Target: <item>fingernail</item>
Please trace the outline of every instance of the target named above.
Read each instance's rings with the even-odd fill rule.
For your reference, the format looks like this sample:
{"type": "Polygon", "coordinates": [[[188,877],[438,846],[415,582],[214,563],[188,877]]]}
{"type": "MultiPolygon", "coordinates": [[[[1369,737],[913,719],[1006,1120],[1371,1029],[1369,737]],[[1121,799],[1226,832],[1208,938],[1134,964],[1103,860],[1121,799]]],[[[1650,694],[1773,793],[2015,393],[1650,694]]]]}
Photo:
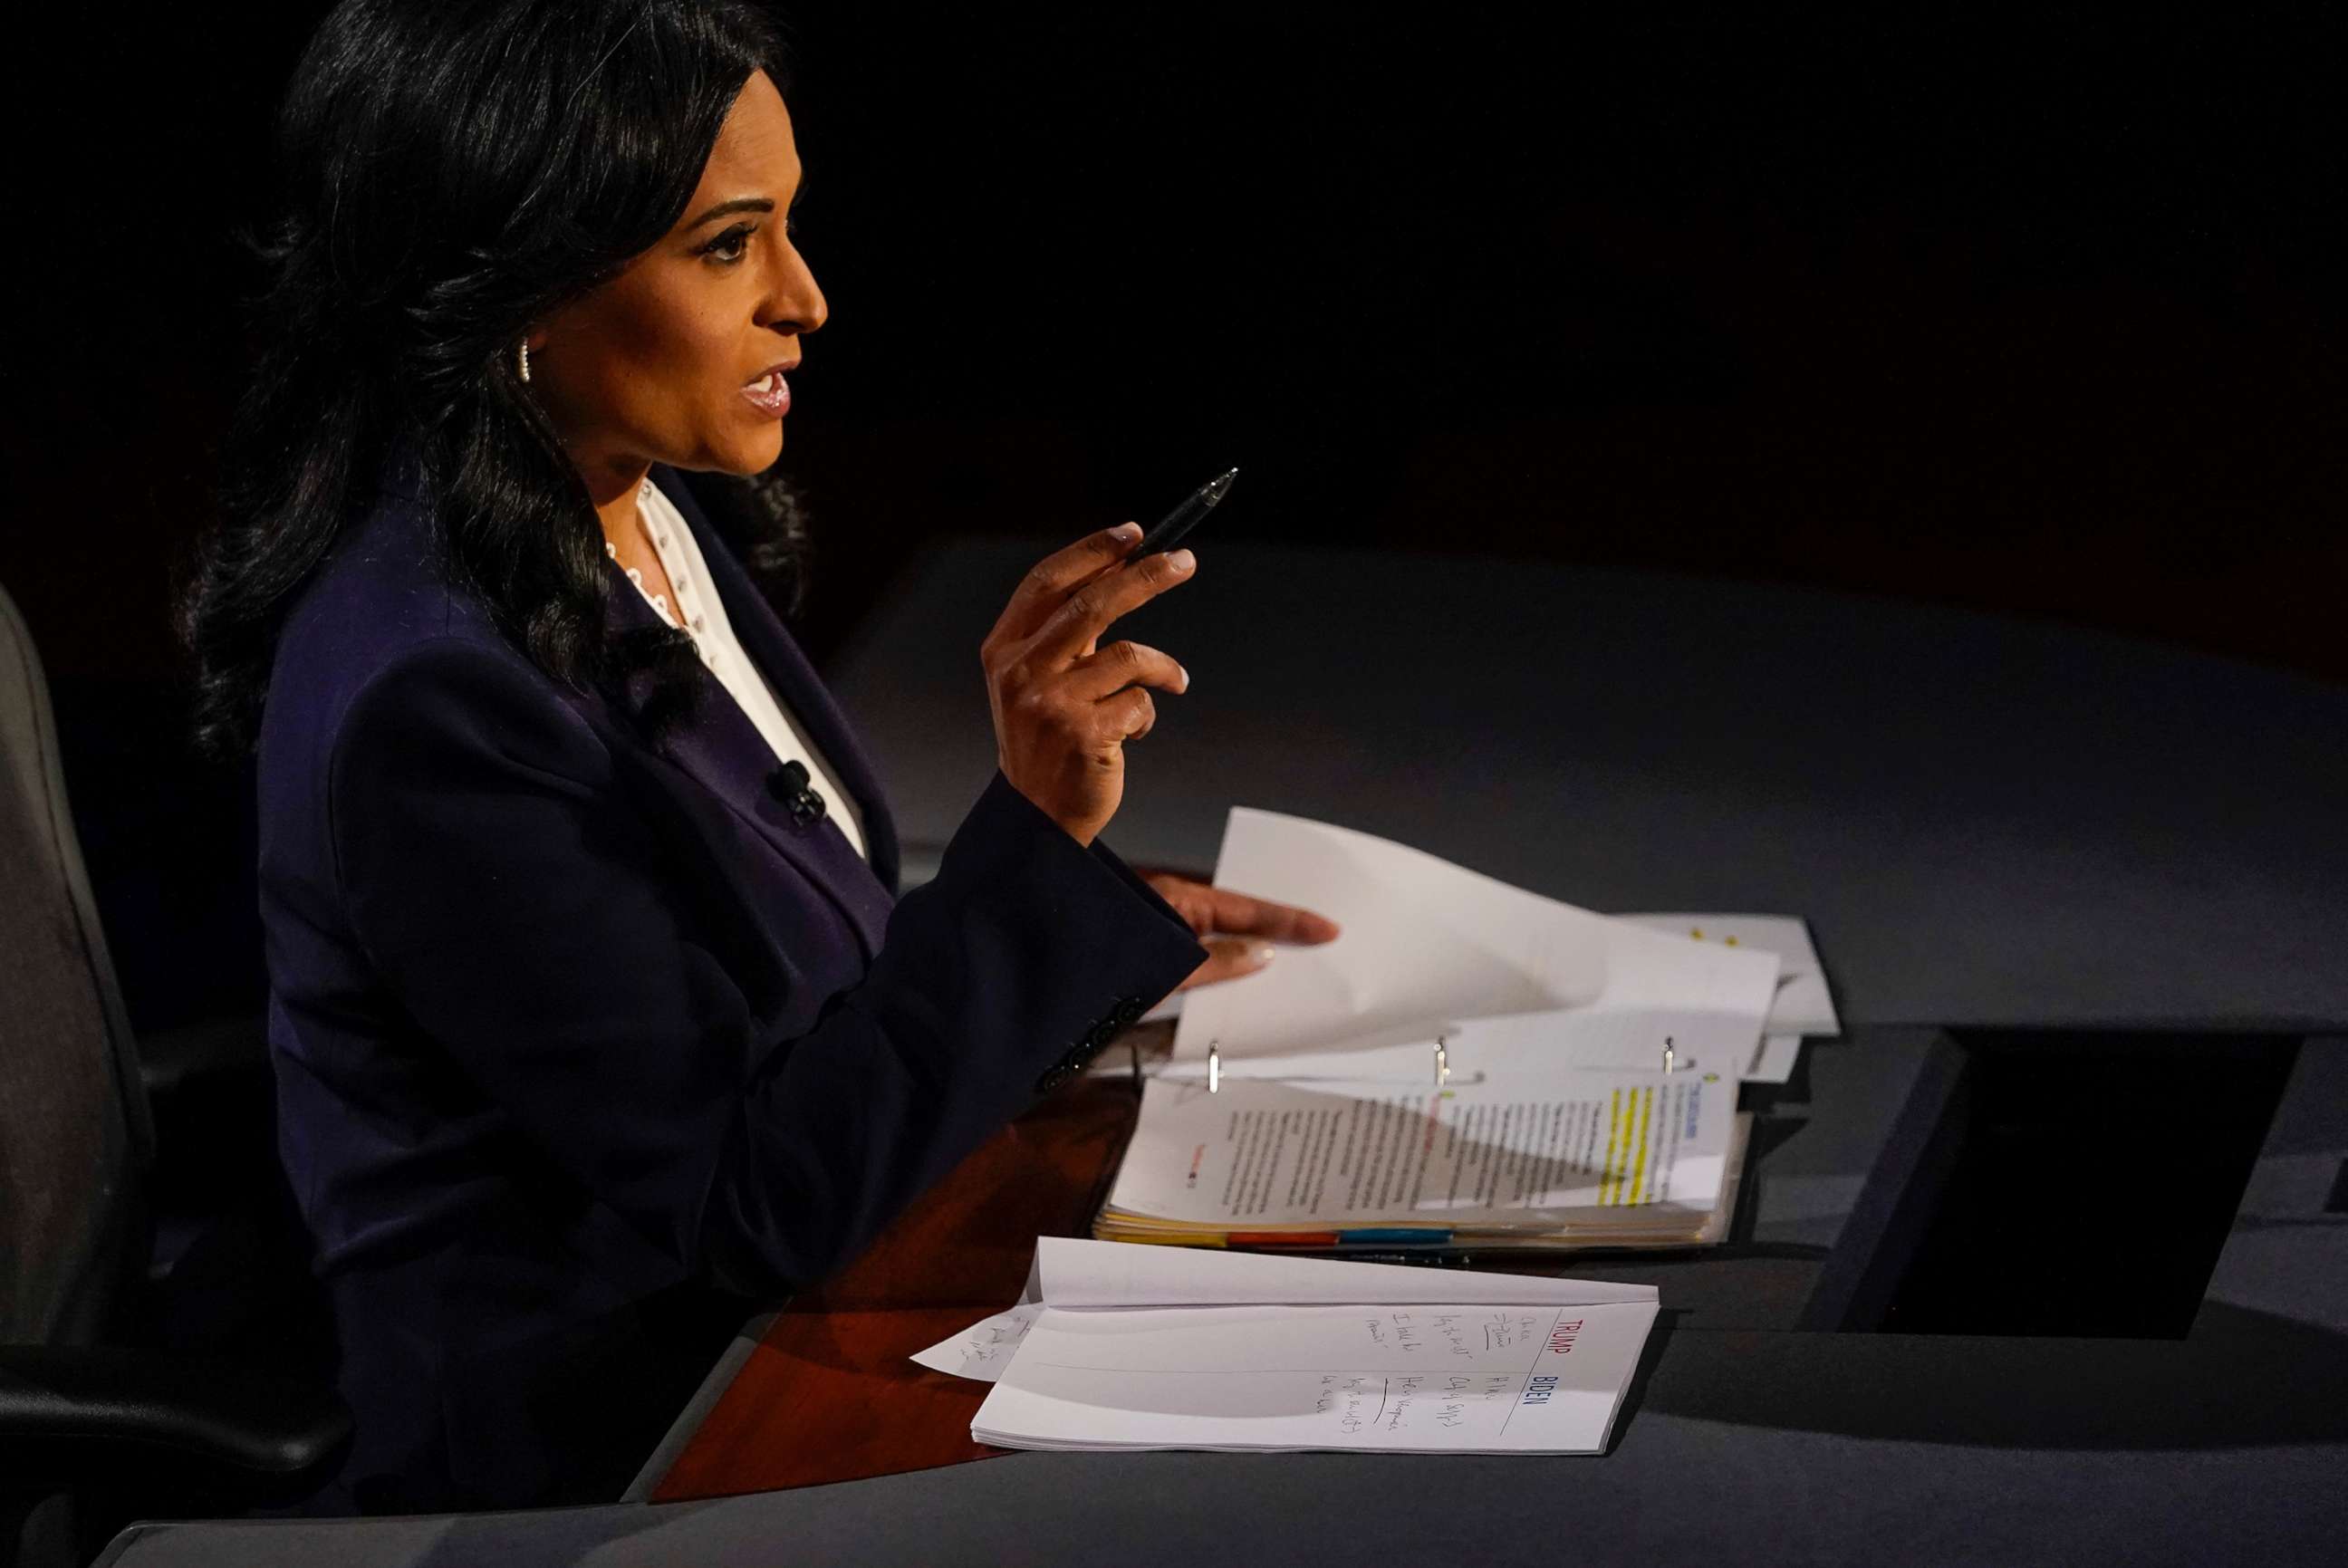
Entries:
{"type": "Polygon", "coordinates": [[[1169,564],[1178,571],[1189,571],[1195,562],[1195,557],[1191,550],[1185,548],[1171,552],[1168,557],[1169,564]]]}
{"type": "Polygon", "coordinates": [[[1190,684],[1190,679],[1185,667],[1181,666],[1178,664],[1178,672],[1179,673],[1184,689],[1190,684]]]}
{"type": "Polygon", "coordinates": [[[1121,542],[1129,542],[1139,537],[1140,530],[1138,524],[1130,521],[1119,525],[1111,531],[1112,537],[1121,542]]]}
{"type": "Polygon", "coordinates": [[[1248,954],[1250,960],[1260,965],[1271,963],[1275,954],[1275,949],[1269,943],[1258,943],[1250,944],[1248,954]]]}

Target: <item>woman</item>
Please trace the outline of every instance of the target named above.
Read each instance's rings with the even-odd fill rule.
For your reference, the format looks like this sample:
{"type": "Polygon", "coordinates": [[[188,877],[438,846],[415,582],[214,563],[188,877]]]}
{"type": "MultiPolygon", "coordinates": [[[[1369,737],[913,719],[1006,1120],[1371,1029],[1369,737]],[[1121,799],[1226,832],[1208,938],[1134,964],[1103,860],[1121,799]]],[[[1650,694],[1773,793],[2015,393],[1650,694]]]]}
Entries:
{"type": "Polygon", "coordinates": [[[801,181],[778,40],[757,11],[733,0],[345,1],[325,19],[297,67],[280,119],[287,211],[268,239],[259,366],[223,455],[225,518],[188,601],[211,738],[256,747],[281,1150],[332,1298],[357,1442],[327,1505],[386,1511],[538,1504],[615,1497],[742,1316],[851,1258],[897,1211],[1162,995],[1253,966],[1211,932],[1321,942],[1336,931],[1316,915],[1128,868],[1097,836],[1122,799],[1124,742],[1148,733],[1155,689],[1188,684],[1169,655],[1101,637],[1117,616],[1187,579],[1188,552],[1125,565],[1129,535],[1100,531],[1045,558],[1018,587],[981,649],[1000,763],[928,883],[901,899],[888,806],[850,727],[679,471],[751,478],[747,562],[796,593],[798,516],[774,479],[790,370],[827,310],[785,220],[801,181]]]}

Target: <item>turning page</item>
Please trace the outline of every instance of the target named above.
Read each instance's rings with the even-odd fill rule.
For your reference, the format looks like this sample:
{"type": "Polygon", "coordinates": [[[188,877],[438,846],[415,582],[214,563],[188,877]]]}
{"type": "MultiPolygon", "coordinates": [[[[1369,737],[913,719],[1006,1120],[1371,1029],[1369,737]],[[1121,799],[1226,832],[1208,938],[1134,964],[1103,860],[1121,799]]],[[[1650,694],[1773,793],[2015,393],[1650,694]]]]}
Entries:
{"type": "Polygon", "coordinates": [[[1344,928],[1334,943],[1285,949],[1271,967],[1231,983],[1187,992],[1172,1048],[1177,1062],[1203,1060],[1212,1040],[1226,1061],[1329,1047],[1368,1048],[1426,1038],[1467,1020],[1519,1014],[1549,1017],[1550,1039],[1570,1031],[1574,1016],[1612,1015],[1630,1022],[1592,1027],[1578,1065],[1643,1068],[1657,1067],[1663,1028],[1647,1028],[1644,1015],[1668,1014],[1714,1052],[1749,1061],[1776,991],[1777,958],[1768,952],[1687,940],[1532,893],[1399,843],[1310,820],[1242,807],[1230,810],[1214,882],[1323,913],[1344,928]]]}

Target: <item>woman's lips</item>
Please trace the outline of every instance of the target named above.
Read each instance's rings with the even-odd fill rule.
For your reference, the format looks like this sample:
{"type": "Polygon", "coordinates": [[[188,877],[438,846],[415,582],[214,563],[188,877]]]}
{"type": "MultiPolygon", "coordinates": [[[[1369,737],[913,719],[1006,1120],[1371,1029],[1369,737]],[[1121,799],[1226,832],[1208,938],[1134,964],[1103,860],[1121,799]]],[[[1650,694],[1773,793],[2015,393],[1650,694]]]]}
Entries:
{"type": "Polygon", "coordinates": [[[768,417],[779,418],[788,413],[790,404],[790,395],[788,382],[778,370],[759,381],[748,384],[741,388],[741,393],[752,405],[768,417]]]}

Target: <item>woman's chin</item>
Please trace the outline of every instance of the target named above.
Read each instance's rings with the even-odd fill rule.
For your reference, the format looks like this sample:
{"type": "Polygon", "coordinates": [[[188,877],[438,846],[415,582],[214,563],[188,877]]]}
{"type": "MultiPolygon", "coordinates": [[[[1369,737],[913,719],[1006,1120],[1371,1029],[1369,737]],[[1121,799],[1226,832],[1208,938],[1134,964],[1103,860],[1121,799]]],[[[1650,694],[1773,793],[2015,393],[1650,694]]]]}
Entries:
{"type": "Polygon", "coordinates": [[[735,441],[724,449],[726,459],[721,466],[738,477],[754,477],[763,473],[778,459],[784,446],[781,421],[772,421],[767,433],[735,441]]]}

